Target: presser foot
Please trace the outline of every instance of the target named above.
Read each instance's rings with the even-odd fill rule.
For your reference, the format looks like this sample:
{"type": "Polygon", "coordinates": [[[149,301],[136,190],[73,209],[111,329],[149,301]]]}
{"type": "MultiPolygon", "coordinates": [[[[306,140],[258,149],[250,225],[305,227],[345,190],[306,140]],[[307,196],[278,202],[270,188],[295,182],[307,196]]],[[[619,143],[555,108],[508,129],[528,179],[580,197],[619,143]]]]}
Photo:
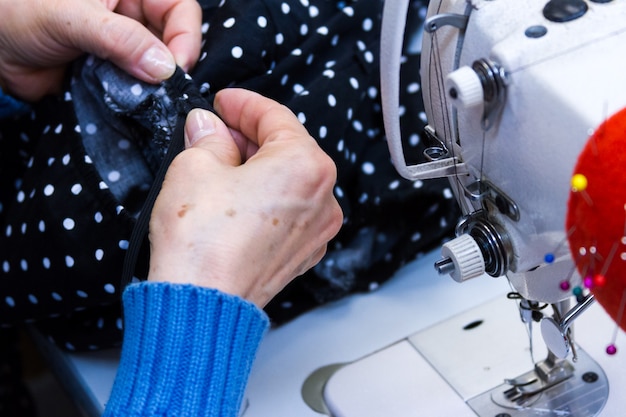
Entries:
{"type": "Polygon", "coordinates": [[[591,417],[599,415],[608,397],[608,382],[603,370],[580,348],[578,360],[575,367],[568,360],[560,360],[555,363],[548,359],[537,364],[534,369],[513,379],[506,379],[503,384],[479,396],[468,401],[468,405],[480,416],[522,417],[541,416],[568,417],[591,417]],[[546,373],[546,362],[550,364],[548,373],[546,373]]]}
{"type": "MultiPolygon", "coordinates": [[[[505,385],[511,386],[502,393],[506,402],[505,406],[527,406],[539,398],[540,394],[556,385],[561,383],[568,379],[574,375],[574,368],[568,360],[556,360],[551,354],[548,358],[536,364],[535,369],[513,379],[505,379],[505,385]]],[[[499,397],[498,400],[502,401],[499,397]]]]}

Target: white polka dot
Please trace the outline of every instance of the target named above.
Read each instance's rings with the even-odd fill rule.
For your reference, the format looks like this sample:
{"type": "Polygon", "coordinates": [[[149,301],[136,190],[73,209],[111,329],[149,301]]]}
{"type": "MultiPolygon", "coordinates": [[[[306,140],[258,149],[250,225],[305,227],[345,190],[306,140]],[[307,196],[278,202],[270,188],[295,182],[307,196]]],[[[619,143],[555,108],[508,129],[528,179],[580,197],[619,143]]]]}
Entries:
{"type": "Polygon", "coordinates": [[[372,19],[368,18],[367,18],[363,21],[362,28],[363,30],[367,32],[371,31],[373,28],[373,23],[372,19]]]}
{"type": "Polygon", "coordinates": [[[46,257],[45,256],[42,260],[43,267],[46,269],[50,269],[51,263],[50,259],[46,257]]]}
{"type": "Polygon", "coordinates": [[[308,25],[304,24],[303,23],[300,27],[300,35],[305,36],[308,34],[308,25]]]}
{"type": "Polygon", "coordinates": [[[414,188],[418,189],[423,187],[424,184],[422,180],[417,180],[413,182],[413,188],[414,188]]]}
{"type": "Polygon", "coordinates": [[[80,290],[77,290],[76,293],[80,298],[88,298],[88,294],[84,291],[80,290]]]}
{"type": "Polygon", "coordinates": [[[54,129],[56,130],[54,130],[56,134],[60,134],[61,133],[63,129],[63,125],[61,124],[60,124],[54,129]]]}
{"type": "Polygon", "coordinates": [[[123,250],[127,250],[129,246],[129,241],[127,240],[120,240],[118,243],[119,248],[123,250]]]}
{"type": "Polygon", "coordinates": [[[201,28],[201,32],[204,34],[206,34],[208,31],[210,26],[209,23],[206,22],[202,24],[201,28]]]}
{"type": "Polygon", "coordinates": [[[92,164],[92,162],[91,158],[87,155],[85,155],[84,160],[85,163],[88,164],[92,164]]]}
{"type": "Polygon", "coordinates": [[[294,48],[296,49],[292,50],[291,54],[295,56],[301,56],[302,54],[302,50],[299,48],[294,48]]]}
{"type": "Polygon", "coordinates": [[[25,193],[23,191],[19,191],[17,195],[17,200],[20,204],[21,203],[25,200],[25,193]]]}
{"type": "Polygon", "coordinates": [[[6,304],[10,307],[15,307],[15,302],[13,298],[9,296],[8,295],[5,299],[6,304]]]}
{"type": "Polygon", "coordinates": [[[121,318],[118,318],[116,321],[116,326],[119,330],[123,330],[123,322],[121,318]]]}
{"type": "Polygon", "coordinates": [[[331,69],[326,69],[323,73],[324,76],[330,79],[334,78],[335,76],[335,71],[331,69]]]}
{"type": "Polygon", "coordinates": [[[56,292],[52,292],[51,295],[54,300],[58,301],[62,301],[62,297],[57,293],[56,292]]]}
{"type": "Polygon", "coordinates": [[[411,241],[416,242],[420,240],[422,236],[420,232],[415,232],[411,237],[411,241]]]}
{"type": "Polygon", "coordinates": [[[69,255],[65,257],[65,261],[66,265],[68,268],[72,268],[73,267],[75,262],[73,258],[69,255]]]}
{"type": "Polygon", "coordinates": [[[359,83],[357,79],[353,77],[351,77],[349,81],[350,81],[351,86],[355,89],[358,89],[359,87],[359,83]]]}
{"type": "Polygon", "coordinates": [[[223,22],[223,26],[226,28],[232,28],[235,24],[236,21],[235,18],[231,17],[223,22]]]}
{"type": "Polygon", "coordinates": [[[257,19],[257,25],[262,28],[268,27],[267,26],[268,22],[267,18],[263,16],[259,16],[257,19]]]}
{"type": "Polygon", "coordinates": [[[317,33],[321,35],[328,35],[329,31],[329,30],[326,26],[322,26],[317,29],[317,33]]]}
{"type": "Polygon", "coordinates": [[[319,14],[319,9],[315,6],[310,6],[309,9],[309,16],[312,18],[314,18],[318,16],[319,14]]]}
{"type": "Polygon", "coordinates": [[[116,206],[116,214],[120,215],[119,214],[124,210],[124,207],[120,205],[116,206]]]}
{"type": "Polygon", "coordinates": [[[375,167],[373,163],[369,162],[364,162],[362,165],[362,170],[365,174],[370,175],[374,174],[375,170],[375,167]]]}
{"type": "Polygon", "coordinates": [[[354,10],[353,8],[348,6],[349,7],[344,7],[342,10],[345,14],[351,17],[354,15],[354,10]]]}
{"type": "Polygon", "coordinates": [[[104,190],[109,188],[107,184],[103,181],[102,180],[99,184],[99,188],[102,190],[104,190]]]}
{"type": "Polygon", "coordinates": [[[75,348],[71,343],[67,342],[66,344],[65,342],[65,348],[71,351],[74,351],[75,349],[75,348]]]}
{"type": "Polygon", "coordinates": [[[7,273],[10,271],[10,266],[9,262],[5,260],[3,263],[2,267],[4,272],[7,273]]]}
{"type": "Polygon", "coordinates": [[[300,2],[304,7],[308,7],[309,5],[309,0],[300,0],[300,2]]]}
{"type": "Polygon", "coordinates": [[[49,184],[45,186],[43,191],[45,196],[51,196],[54,192],[54,186],[50,184],[49,184]]]}
{"type": "Polygon", "coordinates": [[[300,123],[305,124],[306,122],[306,115],[304,113],[300,112],[297,116],[300,123]]]}
{"type": "Polygon", "coordinates": [[[20,267],[22,270],[23,271],[27,271],[28,269],[28,264],[26,260],[24,259],[23,258],[20,262],[20,267]]]}
{"type": "Polygon", "coordinates": [[[419,135],[414,133],[415,134],[413,134],[409,136],[409,143],[411,146],[415,146],[419,145],[420,141],[420,137],[419,135]]]}
{"type": "Polygon", "coordinates": [[[130,89],[131,93],[136,96],[140,96],[143,92],[143,89],[141,85],[139,84],[134,84],[130,89]]]}
{"type": "Polygon", "coordinates": [[[444,198],[449,199],[455,198],[454,197],[453,193],[450,188],[446,188],[443,190],[443,194],[444,198]]]}
{"type": "Polygon", "coordinates": [[[101,212],[96,212],[94,216],[94,219],[96,223],[101,223],[103,219],[103,216],[101,212]]]}
{"type": "Polygon", "coordinates": [[[337,103],[337,101],[334,95],[330,94],[328,96],[328,103],[331,107],[335,107],[337,103]]]}
{"type": "Polygon", "coordinates": [[[242,57],[243,55],[243,50],[240,46],[236,46],[231,49],[231,54],[234,58],[238,59],[242,57]]]}
{"type": "Polygon", "coordinates": [[[353,122],[353,128],[358,132],[364,131],[363,130],[363,126],[361,122],[357,120],[356,120],[354,121],[353,122]]]}
{"type": "Polygon", "coordinates": [[[327,134],[327,127],[325,126],[321,126],[319,130],[319,135],[320,139],[322,139],[326,138],[327,134]]]}
{"type": "Polygon", "coordinates": [[[413,82],[415,83],[410,83],[407,87],[407,92],[411,94],[412,94],[416,93],[420,91],[420,87],[419,83],[413,82]]]}
{"type": "Polygon", "coordinates": [[[63,165],[68,165],[71,159],[70,155],[68,154],[67,154],[63,156],[62,161],[63,165]]]}
{"type": "Polygon", "coordinates": [[[106,283],[104,287],[105,292],[109,293],[110,294],[114,294],[115,292],[115,286],[109,283],[106,283]]]}
{"type": "Polygon", "coordinates": [[[5,230],[5,233],[6,237],[10,237],[12,234],[12,226],[10,225],[8,225],[5,230]]]}
{"type": "Polygon", "coordinates": [[[98,328],[101,329],[104,327],[104,320],[103,318],[99,318],[96,323],[98,328]]]}
{"type": "Polygon", "coordinates": [[[74,220],[70,218],[67,218],[63,220],[63,227],[67,230],[73,230],[75,226],[75,222],[74,220]]]}
{"type": "Polygon", "coordinates": [[[124,150],[128,150],[131,146],[131,144],[129,140],[125,139],[122,139],[118,141],[118,148],[124,150]]]}
{"type": "Polygon", "coordinates": [[[368,96],[373,99],[375,99],[378,95],[378,89],[375,87],[369,87],[368,90],[368,96]]]}
{"type": "Polygon", "coordinates": [[[281,10],[283,14],[288,14],[290,11],[290,6],[286,3],[282,3],[281,6],[281,10]]]}
{"type": "Polygon", "coordinates": [[[342,188],[338,186],[336,186],[335,189],[335,195],[339,198],[345,197],[344,196],[344,192],[342,188]]]}
{"type": "Polygon", "coordinates": [[[89,123],[86,125],[86,129],[85,129],[87,134],[92,135],[96,134],[98,131],[97,125],[93,123],[89,123]]]}
{"type": "Polygon", "coordinates": [[[279,33],[275,35],[275,41],[277,45],[282,45],[284,41],[284,35],[281,33],[279,33]]]}
{"type": "Polygon", "coordinates": [[[375,282],[371,282],[369,285],[369,291],[374,291],[378,289],[379,287],[379,283],[375,282]]]}
{"type": "Polygon", "coordinates": [[[366,62],[370,63],[370,64],[374,62],[374,56],[372,52],[370,51],[366,51],[364,55],[366,62]]]}
{"type": "Polygon", "coordinates": [[[82,185],[80,184],[74,184],[71,188],[71,190],[72,194],[77,195],[82,191],[82,185]]]}
{"type": "Polygon", "coordinates": [[[120,172],[115,170],[108,173],[107,178],[110,182],[116,182],[120,180],[121,176],[120,172]]]}
{"type": "Polygon", "coordinates": [[[38,300],[33,294],[29,294],[28,297],[29,301],[33,304],[38,304],[38,300]]]}
{"type": "Polygon", "coordinates": [[[398,188],[400,185],[400,181],[398,180],[393,180],[388,186],[388,187],[390,190],[394,190],[398,188]]]}
{"type": "Polygon", "coordinates": [[[27,226],[27,224],[26,223],[22,223],[21,228],[20,230],[22,235],[26,234],[27,226]]]}
{"type": "Polygon", "coordinates": [[[337,151],[342,152],[344,149],[345,143],[343,139],[341,139],[337,144],[337,151]]]}
{"type": "Polygon", "coordinates": [[[102,260],[104,255],[104,251],[101,249],[97,249],[95,252],[95,256],[96,260],[100,261],[102,260]]]}

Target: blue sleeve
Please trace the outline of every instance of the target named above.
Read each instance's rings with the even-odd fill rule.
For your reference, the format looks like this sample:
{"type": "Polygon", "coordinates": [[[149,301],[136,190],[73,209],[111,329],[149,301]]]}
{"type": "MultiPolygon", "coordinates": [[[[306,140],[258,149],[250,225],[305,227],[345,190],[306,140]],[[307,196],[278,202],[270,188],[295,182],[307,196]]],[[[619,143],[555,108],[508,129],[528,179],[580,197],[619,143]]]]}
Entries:
{"type": "Polygon", "coordinates": [[[237,417],[251,367],[261,340],[269,325],[266,314],[253,304],[240,298],[211,289],[186,285],[147,282],[131,285],[125,290],[123,298],[125,316],[124,339],[121,360],[111,395],[103,416],[206,416],[237,417]]]}

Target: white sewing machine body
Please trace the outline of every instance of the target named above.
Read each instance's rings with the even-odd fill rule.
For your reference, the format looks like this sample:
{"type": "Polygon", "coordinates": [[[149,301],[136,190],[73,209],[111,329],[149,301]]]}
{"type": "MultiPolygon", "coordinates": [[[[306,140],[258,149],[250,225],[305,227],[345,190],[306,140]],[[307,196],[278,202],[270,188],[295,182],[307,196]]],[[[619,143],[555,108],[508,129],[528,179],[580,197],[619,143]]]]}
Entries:
{"type": "MultiPolygon", "coordinates": [[[[576,306],[568,311],[572,293],[559,285],[566,280],[572,287],[581,285],[567,242],[565,219],[574,166],[588,138],[603,121],[626,105],[626,1],[595,2],[580,0],[434,0],[430,3],[423,36],[421,76],[429,133],[434,145],[427,150],[424,164],[406,165],[400,138],[400,115],[398,98],[404,24],[410,0],[387,0],[384,11],[381,62],[383,107],[392,160],[400,174],[411,180],[448,177],[465,217],[457,228],[457,238],[445,244],[436,269],[460,282],[487,275],[506,278],[520,300],[520,309],[502,322],[506,309],[491,305],[420,332],[349,365],[335,369],[325,385],[323,394],[331,416],[437,416],[435,409],[420,410],[420,391],[431,391],[438,381],[424,382],[423,376],[443,379],[464,403],[453,415],[507,416],[598,416],[607,402],[610,383],[601,367],[575,342],[569,325],[592,304],[593,296],[578,297],[576,306]],[[520,316],[533,334],[532,318],[525,306],[551,304],[554,318],[542,311],[541,331],[547,346],[547,359],[534,362],[534,369],[523,374],[518,367],[528,353],[527,335],[516,336],[520,316]],[[488,317],[479,323],[478,340],[468,336],[464,324],[473,317],[488,317]],[[436,372],[431,375],[420,361],[425,360],[436,372]],[[362,388],[352,389],[350,384],[362,384],[362,388]],[[509,344],[495,342],[505,338],[509,344]],[[380,401],[387,395],[392,401],[380,401]]],[[[577,338],[585,343],[595,340],[588,334],[577,338]]],[[[606,411],[614,414],[616,397],[606,411]]]]}
{"type": "Polygon", "coordinates": [[[465,30],[450,26],[442,26],[426,35],[422,55],[422,74],[425,105],[429,122],[437,137],[459,161],[450,160],[460,173],[451,177],[452,183],[457,186],[458,198],[466,216],[481,210],[488,221],[501,230],[510,247],[506,274],[517,291],[530,300],[553,303],[570,296],[559,288],[559,282],[572,274],[573,266],[566,239],[565,216],[573,168],[579,154],[593,130],[609,116],[626,105],[626,53],[626,3],[618,1],[606,3],[579,2],[589,8],[583,15],[568,22],[553,22],[544,17],[543,10],[547,3],[530,0],[516,1],[474,1],[471,5],[462,0],[431,3],[429,16],[451,13],[469,16],[465,30]],[[473,85],[464,78],[455,78],[457,68],[468,67],[485,58],[504,73],[502,99],[483,122],[485,106],[471,97],[473,85]],[[484,190],[492,184],[518,213],[514,220],[507,209],[501,212],[494,201],[492,190],[484,190]],[[452,99],[448,90],[453,86],[467,103],[452,99]],[[467,197],[482,185],[485,198],[467,197]],[[550,253],[557,259],[549,264],[543,259],[550,253]]]}

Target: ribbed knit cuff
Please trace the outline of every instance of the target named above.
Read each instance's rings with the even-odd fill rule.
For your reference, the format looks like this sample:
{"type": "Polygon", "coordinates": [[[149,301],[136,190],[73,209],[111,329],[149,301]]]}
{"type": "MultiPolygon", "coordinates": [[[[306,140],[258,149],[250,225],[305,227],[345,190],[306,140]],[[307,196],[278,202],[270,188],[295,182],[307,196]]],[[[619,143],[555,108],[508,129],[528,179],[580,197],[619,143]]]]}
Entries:
{"type": "Polygon", "coordinates": [[[269,324],[266,314],[253,304],[238,297],[225,294],[208,288],[164,283],[141,283],[128,286],[123,296],[125,316],[124,340],[121,360],[113,389],[104,416],[210,416],[237,417],[251,367],[261,340],[269,324]]]}

